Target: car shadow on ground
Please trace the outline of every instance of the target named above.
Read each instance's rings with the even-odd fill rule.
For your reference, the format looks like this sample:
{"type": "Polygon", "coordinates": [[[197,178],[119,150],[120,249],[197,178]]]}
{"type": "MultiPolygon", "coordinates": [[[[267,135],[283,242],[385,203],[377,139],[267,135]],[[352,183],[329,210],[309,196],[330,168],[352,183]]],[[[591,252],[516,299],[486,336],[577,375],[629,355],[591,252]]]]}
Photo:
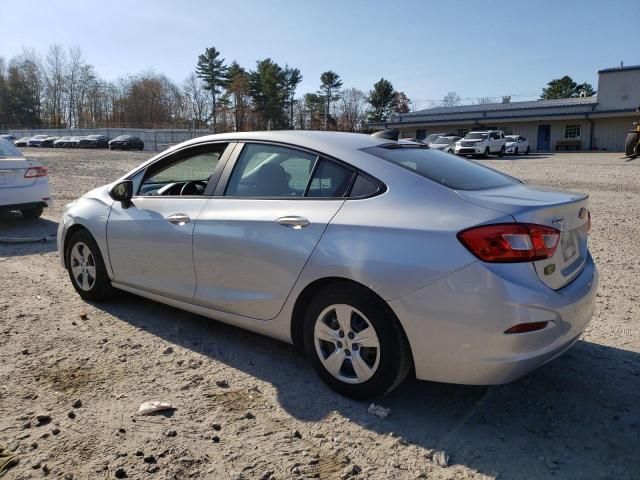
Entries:
{"type": "Polygon", "coordinates": [[[43,218],[33,219],[24,219],[21,214],[16,212],[0,212],[0,257],[7,257],[22,256],[52,252],[56,250],[56,234],[58,226],[57,222],[43,218]],[[26,240],[30,241],[27,243],[21,243],[26,240]]]}
{"type": "Polygon", "coordinates": [[[388,396],[377,401],[392,410],[391,416],[382,420],[367,413],[367,403],[349,400],[332,392],[315,375],[310,365],[294,347],[250,332],[125,293],[120,293],[108,302],[97,306],[112,315],[158,337],[159,341],[172,343],[225,364],[271,384],[277,390],[279,403],[292,416],[301,421],[312,422],[321,420],[335,411],[364,428],[383,434],[394,433],[422,449],[425,455],[434,450],[445,450],[450,454],[452,463],[465,465],[484,474],[506,478],[640,478],[640,458],[637,454],[637,442],[628,442],[629,437],[640,438],[640,406],[638,400],[640,377],[640,354],[582,340],[562,356],[522,379],[504,386],[474,387],[408,380],[388,396]]]}

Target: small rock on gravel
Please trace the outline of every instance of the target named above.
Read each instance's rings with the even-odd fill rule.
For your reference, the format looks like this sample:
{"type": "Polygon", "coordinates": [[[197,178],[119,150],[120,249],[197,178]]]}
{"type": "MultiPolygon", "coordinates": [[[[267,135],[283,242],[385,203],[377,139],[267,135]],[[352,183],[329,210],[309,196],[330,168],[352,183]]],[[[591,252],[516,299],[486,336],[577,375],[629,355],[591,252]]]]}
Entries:
{"type": "Polygon", "coordinates": [[[78,408],[82,407],[83,404],[81,399],[77,399],[73,402],[72,407],[77,409],[78,408]]]}
{"type": "Polygon", "coordinates": [[[177,435],[177,431],[175,430],[167,430],[165,433],[166,436],[169,437],[176,437],[177,435]]]}
{"type": "Polygon", "coordinates": [[[297,430],[295,430],[292,434],[293,437],[296,438],[300,439],[302,438],[302,434],[297,430]]]}
{"type": "Polygon", "coordinates": [[[443,468],[446,468],[449,464],[449,455],[444,451],[438,451],[433,454],[432,459],[437,465],[443,468]]]}
{"type": "Polygon", "coordinates": [[[255,415],[251,412],[249,411],[245,413],[244,417],[247,419],[254,419],[255,417],[255,415]]]}
{"type": "Polygon", "coordinates": [[[116,476],[114,477],[119,479],[128,478],[128,476],[124,468],[118,468],[114,474],[116,476]]]}
{"type": "Polygon", "coordinates": [[[150,455],[145,457],[144,456],[143,461],[146,463],[150,464],[154,464],[157,462],[156,458],[152,455],[150,455]]]}
{"type": "Polygon", "coordinates": [[[173,353],[174,351],[173,347],[169,346],[168,347],[167,346],[163,352],[165,355],[173,353]]]}
{"type": "Polygon", "coordinates": [[[226,379],[222,379],[220,380],[216,380],[216,385],[221,388],[228,388],[229,386],[229,384],[227,380],[226,379]]]}
{"type": "Polygon", "coordinates": [[[367,410],[369,414],[376,416],[383,419],[388,417],[391,413],[391,409],[383,407],[374,403],[373,403],[369,405],[368,410],[367,410]]]}
{"type": "Polygon", "coordinates": [[[36,416],[37,427],[38,426],[40,426],[48,424],[51,420],[51,416],[47,414],[40,414],[36,416]]]}

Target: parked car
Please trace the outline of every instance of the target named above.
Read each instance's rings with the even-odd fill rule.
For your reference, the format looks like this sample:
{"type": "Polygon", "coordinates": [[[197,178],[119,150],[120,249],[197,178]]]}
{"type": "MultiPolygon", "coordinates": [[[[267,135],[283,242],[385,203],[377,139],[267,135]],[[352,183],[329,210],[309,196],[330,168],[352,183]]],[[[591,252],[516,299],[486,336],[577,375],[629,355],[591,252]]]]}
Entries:
{"type": "Polygon", "coordinates": [[[8,134],[2,134],[4,135],[0,135],[0,139],[3,139],[10,142],[10,143],[14,143],[17,139],[15,136],[8,134]]]}
{"type": "Polygon", "coordinates": [[[21,152],[13,145],[5,140],[0,139],[0,210],[11,211],[20,211],[24,218],[37,218],[41,216],[44,208],[52,205],[49,188],[47,168],[37,161],[27,160],[21,152]]]}
{"type": "Polygon", "coordinates": [[[518,135],[509,135],[505,137],[506,139],[506,153],[511,154],[518,155],[519,153],[523,153],[527,155],[530,153],[530,146],[528,141],[525,137],[518,135]]]}
{"type": "Polygon", "coordinates": [[[14,145],[17,147],[24,147],[28,146],[28,142],[31,137],[22,137],[14,142],[14,145]]]}
{"type": "Polygon", "coordinates": [[[90,301],[104,300],[116,288],[302,346],[320,377],[341,394],[360,399],[381,396],[396,387],[410,371],[423,380],[468,384],[500,384],[516,379],[559,355],[579,340],[593,314],[598,275],[587,245],[590,222],[587,207],[588,195],[533,187],[490,168],[423,146],[358,134],[304,131],[213,134],[175,145],[111,183],[90,192],[64,207],[58,231],[59,256],[79,296],[90,301]]]}
{"type": "Polygon", "coordinates": [[[461,140],[455,143],[455,153],[459,155],[465,155],[482,156],[486,157],[494,153],[500,157],[504,155],[506,148],[506,140],[503,132],[499,130],[489,130],[485,131],[474,131],[470,132],[461,140]]]}
{"type": "Polygon", "coordinates": [[[71,137],[71,139],[65,142],[65,147],[68,148],[78,148],[79,146],[79,142],[85,138],[84,136],[73,136],[75,137],[71,137]]]}
{"type": "Polygon", "coordinates": [[[59,137],[51,136],[49,136],[42,142],[40,146],[44,148],[44,147],[49,148],[53,148],[54,146],[55,141],[59,139],[59,137]]]}
{"type": "Polygon", "coordinates": [[[454,133],[434,133],[429,135],[423,139],[423,142],[428,145],[438,138],[441,137],[456,136],[456,134],[454,133]]]}
{"type": "Polygon", "coordinates": [[[54,141],[53,144],[54,148],[63,148],[68,147],[68,143],[71,139],[73,137],[69,136],[63,136],[54,141]]]}
{"type": "Polygon", "coordinates": [[[110,150],[114,150],[118,149],[123,150],[144,150],[144,142],[139,138],[134,136],[126,135],[122,135],[115,138],[108,143],[110,150]]]}
{"type": "Polygon", "coordinates": [[[430,144],[429,142],[429,147],[437,150],[441,150],[447,153],[453,153],[455,148],[455,143],[462,138],[458,136],[443,136],[435,138],[430,144]]]}
{"type": "Polygon", "coordinates": [[[78,148],[108,148],[109,138],[103,135],[90,135],[82,138],[77,144],[78,148]]]}
{"type": "Polygon", "coordinates": [[[42,147],[44,142],[49,138],[49,135],[36,135],[28,139],[26,146],[31,147],[42,147]]]}

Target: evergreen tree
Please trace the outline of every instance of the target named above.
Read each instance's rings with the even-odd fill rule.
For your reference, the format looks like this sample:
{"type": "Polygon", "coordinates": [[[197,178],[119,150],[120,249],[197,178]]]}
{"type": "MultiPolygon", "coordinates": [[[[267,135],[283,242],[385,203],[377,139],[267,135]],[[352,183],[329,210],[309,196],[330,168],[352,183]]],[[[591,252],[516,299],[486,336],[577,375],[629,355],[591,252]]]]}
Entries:
{"type": "Polygon", "coordinates": [[[337,94],[342,85],[342,82],[339,75],[332,71],[327,71],[322,73],[320,78],[321,80],[320,93],[324,96],[326,108],[325,109],[325,130],[328,130],[331,102],[339,98],[337,94]]]}
{"type": "Polygon", "coordinates": [[[227,68],[224,63],[224,59],[219,58],[221,53],[214,47],[206,48],[204,53],[199,56],[196,70],[196,74],[205,82],[205,89],[209,91],[212,97],[212,122],[213,130],[215,133],[216,121],[216,101],[217,97],[221,92],[221,88],[227,84],[227,68]]]}
{"type": "Polygon", "coordinates": [[[368,101],[371,106],[370,121],[375,122],[385,121],[390,115],[392,111],[396,97],[393,85],[387,80],[382,78],[374,84],[373,89],[369,93],[368,101]]]}

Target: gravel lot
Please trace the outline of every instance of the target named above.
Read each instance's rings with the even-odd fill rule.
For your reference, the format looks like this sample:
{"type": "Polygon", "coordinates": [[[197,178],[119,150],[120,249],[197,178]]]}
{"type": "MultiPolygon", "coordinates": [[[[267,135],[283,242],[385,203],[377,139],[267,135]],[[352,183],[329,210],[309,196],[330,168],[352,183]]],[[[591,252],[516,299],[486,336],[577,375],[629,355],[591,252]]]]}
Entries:
{"type": "MultiPolygon", "coordinates": [[[[260,479],[307,478],[435,479],[498,478],[640,479],[640,160],[628,162],[615,153],[566,154],[486,161],[490,165],[530,182],[590,193],[594,225],[590,243],[602,276],[595,316],[582,341],[563,356],[517,382],[505,386],[481,388],[408,381],[380,403],[393,411],[385,420],[367,414],[367,405],[337,396],[320,383],[303,357],[288,345],[127,294],[119,295],[107,304],[91,305],[80,300],[60,266],[54,242],[23,245],[0,245],[0,446],[19,455],[19,463],[8,471],[5,478],[154,478],[260,479]],[[167,400],[178,408],[171,416],[137,417],[138,406],[145,400],[167,400]],[[439,466],[431,457],[442,449],[450,455],[449,467],[439,466]]],[[[55,205],[41,220],[24,221],[16,215],[0,217],[0,235],[54,235],[62,206],[91,188],[109,182],[150,156],[146,153],[42,150],[28,150],[27,155],[48,164],[55,205]]]]}

